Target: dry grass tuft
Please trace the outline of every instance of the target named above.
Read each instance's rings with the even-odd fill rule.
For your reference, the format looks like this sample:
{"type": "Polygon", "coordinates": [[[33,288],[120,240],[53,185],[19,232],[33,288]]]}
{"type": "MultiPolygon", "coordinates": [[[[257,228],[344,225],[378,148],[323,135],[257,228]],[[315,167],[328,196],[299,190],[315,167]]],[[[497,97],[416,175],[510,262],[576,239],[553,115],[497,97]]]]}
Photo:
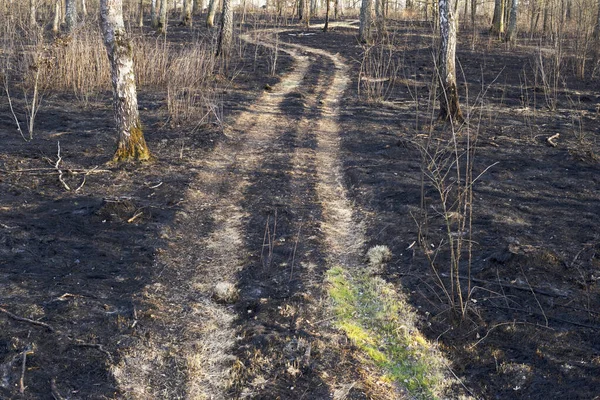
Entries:
{"type": "Polygon", "coordinates": [[[386,263],[391,260],[392,254],[390,250],[387,246],[383,245],[377,245],[370,248],[366,255],[370,272],[375,274],[383,272],[383,268],[385,267],[386,263]]]}
{"type": "Polygon", "coordinates": [[[213,292],[213,298],[218,302],[227,304],[231,304],[236,302],[239,298],[239,291],[232,282],[220,282],[215,285],[213,292]]]}

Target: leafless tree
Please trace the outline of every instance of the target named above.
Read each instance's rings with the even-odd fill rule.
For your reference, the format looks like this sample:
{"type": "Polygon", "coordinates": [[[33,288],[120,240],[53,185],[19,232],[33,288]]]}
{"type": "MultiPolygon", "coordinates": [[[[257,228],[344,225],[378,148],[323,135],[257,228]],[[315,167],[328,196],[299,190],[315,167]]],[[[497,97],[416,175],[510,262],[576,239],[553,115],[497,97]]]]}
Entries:
{"type": "Polygon", "coordinates": [[[368,42],[371,40],[372,32],[372,0],[362,0],[360,12],[359,40],[362,42],[368,42]]]}
{"type": "Polygon", "coordinates": [[[206,22],[207,27],[211,28],[214,27],[214,22],[215,14],[216,10],[217,0],[210,0],[208,6],[208,10],[206,22]]]}
{"type": "Polygon", "coordinates": [[[463,120],[462,114],[459,103],[456,79],[456,67],[455,56],[457,39],[456,38],[456,21],[455,10],[449,0],[439,0],[440,41],[440,49],[438,65],[438,71],[441,89],[440,114],[440,119],[455,121],[459,122],[463,120]]]}
{"type": "Polygon", "coordinates": [[[150,153],[145,141],[139,116],[134,70],[132,45],[125,31],[123,16],[123,0],[100,0],[100,16],[104,41],[111,67],[111,75],[113,90],[113,105],[118,134],[118,146],[114,159],[117,161],[146,160],[150,159],[150,153]]]}
{"type": "Polygon", "coordinates": [[[76,0],[66,0],[66,29],[68,33],[72,32],[75,27],[77,23],[77,5],[76,0]]]}
{"type": "Polygon", "coordinates": [[[232,43],[233,37],[233,10],[230,0],[223,0],[223,4],[221,21],[220,30],[218,41],[217,52],[217,56],[222,56],[226,60],[229,55],[232,43]]]}
{"type": "Polygon", "coordinates": [[[512,43],[516,39],[517,27],[517,17],[518,9],[519,3],[518,5],[518,0],[512,0],[511,10],[510,11],[510,16],[505,40],[512,43]]]}
{"type": "Polygon", "coordinates": [[[166,33],[167,27],[167,14],[168,0],[161,0],[159,16],[158,24],[157,28],[158,32],[162,33],[166,33]]]}

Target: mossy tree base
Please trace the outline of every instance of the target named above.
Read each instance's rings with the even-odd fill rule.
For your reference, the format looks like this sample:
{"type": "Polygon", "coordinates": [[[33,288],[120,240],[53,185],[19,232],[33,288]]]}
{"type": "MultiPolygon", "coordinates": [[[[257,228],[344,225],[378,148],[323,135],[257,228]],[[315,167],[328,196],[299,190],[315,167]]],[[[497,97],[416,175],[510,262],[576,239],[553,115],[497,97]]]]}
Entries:
{"type": "Polygon", "coordinates": [[[144,161],[149,161],[154,158],[151,154],[144,138],[142,129],[138,126],[132,128],[126,140],[120,140],[116,151],[112,161],[117,162],[144,161]]]}

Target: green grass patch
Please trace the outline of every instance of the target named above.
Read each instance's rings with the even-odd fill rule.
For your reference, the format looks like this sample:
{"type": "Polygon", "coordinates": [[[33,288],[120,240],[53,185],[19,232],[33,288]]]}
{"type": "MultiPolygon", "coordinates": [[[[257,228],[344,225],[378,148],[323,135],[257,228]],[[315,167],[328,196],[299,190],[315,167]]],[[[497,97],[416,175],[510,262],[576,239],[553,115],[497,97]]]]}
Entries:
{"type": "Polygon", "coordinates": [[[415,327],[416,315],[414,311],[392,285],[379,278],[363,273],[352,274],[340,267],[334,267],[327,272],[329,294],[332,300],[337,325],[374,364],[384,371],[384,380],[396,382],[407,389],[417,399],[435,399],[441,396],[448,381],[444,373],[444,359],[438,349],[427,341],[415,327]]]}

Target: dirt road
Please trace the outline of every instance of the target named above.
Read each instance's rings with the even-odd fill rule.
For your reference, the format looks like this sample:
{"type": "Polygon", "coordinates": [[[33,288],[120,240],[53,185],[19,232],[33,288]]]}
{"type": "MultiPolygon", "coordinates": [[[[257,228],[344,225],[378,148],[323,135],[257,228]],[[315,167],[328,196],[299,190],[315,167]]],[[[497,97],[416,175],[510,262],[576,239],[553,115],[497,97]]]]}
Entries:
{"type": "MultiPolygon", "coordinates": [[[[176,219],[177,223],[168,234],[174,243],[156,262],[166,265],[160,281],[145,288],[139,307],[146,310],[153,304],[164,305],[138,328],[154,334],[129,349],[114,372],[119,384],[131,396],[139,398],[161,397],[212,398],[279,398],[286,399],[365,398],[357,369],[350,367],[353,355],[348,343],[331,327],[323,284],[324,272],[333,265],[355,266],[361,257],[364,234],[360,221],[356,221],[342,181],[338,118],[340,100],[349,82],[348,68],[340,58],[325,51],[298,45],[275,42],[276,30],[260,34],[261,45],[275,47],[293,57],[294,67],[275,87],[267,87],[259,99],[230,122],[230,140],[220,145],[198,165],[200,172],[185,194],[184,207],[176,219]],[[214,292],[228,283],[235,284],[240,296],[225,300],[214,292]]],[[[248,42],[258,42],[257,33],[243,37],[248,42]]]]}

